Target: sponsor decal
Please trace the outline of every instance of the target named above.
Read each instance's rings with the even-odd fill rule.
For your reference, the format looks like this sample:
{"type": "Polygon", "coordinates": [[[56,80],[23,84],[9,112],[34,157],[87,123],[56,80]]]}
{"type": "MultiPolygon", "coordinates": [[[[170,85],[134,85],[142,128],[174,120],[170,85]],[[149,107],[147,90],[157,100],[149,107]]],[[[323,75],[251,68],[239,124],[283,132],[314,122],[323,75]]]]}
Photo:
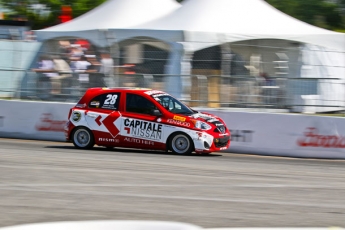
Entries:
{"type": "Polygon", "coordinates": [[[207,121],[211,123],[215,122],[219,122],[219,120],[215,118],[213,118],[211,119],[207,121]]]}
{"type": "Polygon", "coordinates": [[[167,94],[161,91],[156,90],[152,90],[151,91],[147,91],[144,93],[148,95],[159,94],[167,94]]]}
{"type": "Polygon", "coordinates": [[[55,120],[54,119],[53,114],[49,113],[43,113],[40,118],[39,122],[37,122],[35,126],[36,130],[41,131],[45,131],[60,132],[64,132],[64,128],[67,121],[55,120]]]}
{"type": "Polygon", "coordinates": [[[214,119],[215,119],[214,116],[213,116],[206,114],[200,113],[198,113],[191,116],[191,117],[196,119],[199,118],[203,119],[207,121],[214,119]]]}
{"type": "Polygon", "coordinates": [[[203,133],[201,132],[197,132],[198,137],[197,140],[201,140],[202,138],[203,133]]]}
{"type": "Polygon", "coordinates": [[[100,126],[102,125],[102,121],[101,123],[102,116],[100,115],[95,119],[95,121],[99,127],[100,126]]]}
{"type": "Polygon", "coordinates": [[[170,94],[164,93],[157,93],[159,94],[155,94],[151,96],[156,100],[161,100],[157,97],[163,96],[167,96],[170,94]]]}
{"type": "Polygon", "coordinates": [[[297,140],[297,144],[302,147],[312,147],[331,148],[345,148],[345,138],[344,136],[334,135],[322,135],[318,133],[318,129],[314,127],[308,127],[304,133],[304,137],[301,138],[297,140]]]}
{"type": "Polygon", "coordinates": [[[253,135],[254,131],[252,130],[230,130],[231,136],[231,141],[238,142],[252,142],[253,140],[253,135]]]}
{"type": "Polygon", "coordinates": [[[119,143],[119,140],[118,139],[104,138],[98,138],[98,141],[101,142],[108,142],[115,143],[119,143]]]}
{"type": "Polygon", "coordinates": [[[191,124],[187,122],[177,121],[179,120],[168,119],[167,122],[168,123],[180,126],[189,127],[191,126],[191,124]]]}
{"type": "Polygon", "coordinates": [[[119,133],[119,131],[115,124],[115,122],[120,115],[118,112],[115,111],[102,120],[102,116],[100,115],[95,118],[95,121],[98,126],[104,125],[112,136],[113,137],[115,138],[119,133]]]}
{"type": "Polygon", "coordinates": [[[220,150],[226,150],[228,148],[224,147],[221,147],[220,150]]]}
{"type": "Polygon", "coordinates": [[[112,110],[116,109],[115,105],[117,101],[118,97],[118,95],[116,94],[108,94],[106,97],[106,98],[102,106],[103,109],[112,109],[112,110]]]}
{"type": "Polygon", "coordinates": [[[185,117],[181,117],[181,116],[174,115],[173,119],[175,120],[184,122],[186,119],[185,117]]]}
{"type": "Polygon", "coordinates": [[[3,127],[4,125],[4,117],[2,116],[0,116],[0,127],[3,127]]]}
{"type": "Polygon", "coordinates": [[[73,111],[72,118],[72,120],[76,122],[80,121],[81,117],[81,113],[78,111],[73,111]]]}
{"type": "Polygon", "coordinates": [[[163,119],[159,118],[158,117],[157,122],[161,122],[162,120],[163,119]]]}
{"type": "Polygon", "coordinates": [[[124,141],[132,143],[141,144],[148,145],[152,145],[153,147],[154,143],[155,142],[148,140],[139,139],[135,138],[127,137],[123,139],[125,140],[124,141]]]}
{"type": "Polygon", "coordinates": [[[97,109],[99,107],[100,103],[99,101],[91,101],[90,105],[93,106],[95,106],[97,109]]]}
{"type": "Polygon", "coordinates": [[[124,129],[126,133],[130,135],[135,137],[148,139],[157,140],[161,140],[162,138],[162,124],[159,124],[151,122],[140,120],[126,118],[125,120],[124,118],[124,129]]]}
{"type": "Polygon", "coordinates": [[[76,107],[79,108],[85,108],[86,106],[85,102],[84,104],[77,104],[76,107]]]}
{"type": "Polygon", "coordinates": [[[214,122],[213,124],[217,126],[218,131],[222,133],[223,135],[226,131],[226,129],[225,125],[219,122],[214,122]]]}

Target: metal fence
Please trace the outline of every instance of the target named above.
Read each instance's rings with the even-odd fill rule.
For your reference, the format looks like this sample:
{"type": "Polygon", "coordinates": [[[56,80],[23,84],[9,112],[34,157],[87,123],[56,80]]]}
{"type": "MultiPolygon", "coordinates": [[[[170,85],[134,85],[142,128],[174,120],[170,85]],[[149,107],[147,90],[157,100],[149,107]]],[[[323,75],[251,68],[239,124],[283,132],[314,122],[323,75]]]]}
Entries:
{"type": "MultiPolygon", "coordinates": [[[[143,43],[140,49],[136,46],[131,48],[135,41],[127,45],[121,45],[118,54],[114,55],[110,52],[90,46],[82,50],[78,50],[82,45],[71,44],[72,41],[61,41],[57,40],[48,42],[45,48],[40,48],[35,42],[13,43],[0,44],[0,62],[0,98],[11,99],[70,102],[76,102],[89,87],[139,87],[150,88],[170,92],[174,95],[172,87],[178,87],[182,93],[176,97],[193,107],[278,109],[285,112],[315,112],[336,111],[345,110],[345,82],[343,78],[344,66],[334,62],[322,63],[310,60],[302,61],[298,58],[302,48],[298,45],[284,42],[272,45],[267,41],[257,44],[253,42],[230,44],[231,50],[228,62],[224,62],[221,46],[210,47],[194,53],[191,57],[191,74],[174,76],[165,74],[165,70],[169,57],[169,52],[166,48],[160,49],[158,45],[141,40],[136,41],[143,43]],[[52,60],[59,59],[66,61],[67,67],[48,71],[38,65],[45,58],[52,60]],[[79,51],[82,51],[91,67],[82,71],[75,66],[75,62],[81,57],[79,51]],[[104,53],[110,56],[104,58],[111,61],[111,72],[105,73],[103,68],[106,62],[102,62],[104,53]],[[176,80],[179,84],[170,85],[176,80]],[[69,48],[63,47],[68,42],[69,48]],[[310,69],[317,70],[312,73],[310,69]]],[[[335,54],[326,50],[309,49],[308,59],[317,56],[335,54]]],[[[343,53],[335,53],[340,57],[345,58],[343,53]]]]}
{"type": "MultiPolygon", "coordinates": [[[[345,98],[335,98],[332,100],[325,100],[318,96],[321,84],[328,84],[330,92],[334,86],[342,86],[341,80],[337,79],[307,79],[267,78],[247,76],[192,75],[190,76],[183,76],[181,84],[183,94],[180,99],[190,106],[195,107],[230,108],[253,108],[276,109],[286,112],[317,112],[317,108],[327,108],[331,111],[343,110],[345,98]]],[[[113,86],[118,87],[125,87],[148,88],[166,91],[172,91],[169,83],[165,80],[167,76],[163,75],[137,74],[120,74],[116,76],[108,77],[99,73],[88,73],[87,81],[81,80],[80,75],[85,75],[85,73],[66,72],[61,73],[65,77],[55,78],[50,78],[41,73],[37,73],[32,71],[27,71],[25,84],[22,84],[20,89],[0,89],[0,92],[10,92],[12,96],[7,98],[17,99],[30,100],[69,102],[77,102],[88,88],[113,86]]]]}

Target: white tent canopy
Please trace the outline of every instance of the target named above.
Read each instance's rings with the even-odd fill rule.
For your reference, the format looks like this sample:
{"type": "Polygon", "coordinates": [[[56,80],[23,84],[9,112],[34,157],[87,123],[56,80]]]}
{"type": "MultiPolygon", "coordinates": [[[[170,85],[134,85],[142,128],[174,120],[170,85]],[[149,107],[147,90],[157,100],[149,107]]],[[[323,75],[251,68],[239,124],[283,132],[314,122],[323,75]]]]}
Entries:
{"type": "Polygon", "coordinates": [[[345,35],[313,26],[295,19],[281,12],[262,0],[185,0],[182,5],[183,7],[174,0],[110,0],[93,10],[69,22],[42,30],[36,31],[39,40],[48,40],[56,37],[71,36],[80,36],[95,41],[97,45],[101,45],[104,36],[104,31],[112,31],[112,37],[119,41],[142,36],[150,37],[169,42],[189,42],[184,48],[193,51],[223,43],[257,39],[282,39],[322,46],[334,50],[345,51],[345,35]]]}
{"type": "Polygon", "coordinates": [[[326,30],[304,23],[281,12],[262,0],[185,0],[180,8],[161,18],[145,23],[131,27],[130,29],[139,29],[138,33],[143,35],[147,29],[149,34],[153,31],[173,31],[184,34],[184,42],[195,42],[191,49],[195,50],[200,49],[203,43],[221,43],[257,39],[278,39],[291,40],[304,43],[308,43],[338,50],[345,50],[345,38],[344,34],[326,30]]]}
{"type": "MultiPolygon", "coordinates": [[[[182,7],[174,0],[110,0],[104,4],[84,15],[69,22],[43,30],[37,31],[38,40],[46,40],[58,37],[65,37],[69,36],[80,37],[91,40],[97,46],[108,46],[113,43],[140,37],[147,37],[165,42],[170,45],[170,55],[164,72],[172,77],[165,77],[169,87],[168,92],[180,98],[182,91],[182,85],[181,76],[191,74],[191,61],[193,52],[220,44],[225,51],[228,47],[222,45],[240,41],[275,39],[291,41],[304,44],[310,44],[325,48],[326,52],[338,52],[341,56],[345,50],[345,34],[322,29],[297,20],[283,13],[271,6],[263,0],[184,0],[182,7]],[[113,41],[105,37],[112,35],[113,41]]],[[[336,76],[343,78],[343,73],[336,76]]],[[[337,69],[343,71],[342,67],[337,69]]]]}
{"type": "Polygon", "coordinates": [[[116,29],[127,28],[159,18],[178,9],[181,5],[174,0],[108,0],[108,1],[89,12],[71,21],[42,30],[35,31],[39,40],[46,40],[58,37],[77,36],[86,38],[95,41],[97,41],[96,44],[101,45],[99,40],[103,40],[97,32],[100,31],[106,31],[116,29]]]}

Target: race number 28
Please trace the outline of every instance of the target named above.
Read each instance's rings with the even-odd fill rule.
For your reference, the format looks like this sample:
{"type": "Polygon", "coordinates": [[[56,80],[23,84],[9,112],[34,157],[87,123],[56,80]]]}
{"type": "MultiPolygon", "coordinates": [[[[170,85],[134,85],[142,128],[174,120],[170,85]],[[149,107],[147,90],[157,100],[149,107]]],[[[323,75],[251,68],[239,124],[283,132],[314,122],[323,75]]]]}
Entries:
{"type": "Polygon", "coordinates": [[[108,104],[113,105],[116,103],[116,98],[117,100],[118,95],[114,94],[115,95],[109,94],[105,97],[107,97],[104,103],[104,105],[110,105],[108,104]]]}

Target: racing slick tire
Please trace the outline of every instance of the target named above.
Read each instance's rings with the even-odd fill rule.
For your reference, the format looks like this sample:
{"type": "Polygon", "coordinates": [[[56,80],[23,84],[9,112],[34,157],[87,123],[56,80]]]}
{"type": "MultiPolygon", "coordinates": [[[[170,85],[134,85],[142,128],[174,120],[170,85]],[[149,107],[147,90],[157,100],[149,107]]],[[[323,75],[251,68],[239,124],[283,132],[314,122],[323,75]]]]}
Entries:
{"type": "Polygon", "coordinates": [[[90,149],[94,146],[95,142],[93,134],[88,128],[84,127],[79,127],[75,129],[72,134],[72,141],[75,147],[79,149],[90,149]]]}
{"type": "Polygon", "coordinates": [[[170,139],[169,143],[170,149],[173,153],[178,154],[184,155],[185,154],[191,154],[194,148],[194,145],[191,139],[187,134],[181,133],[175,133],[170,139]]]}

